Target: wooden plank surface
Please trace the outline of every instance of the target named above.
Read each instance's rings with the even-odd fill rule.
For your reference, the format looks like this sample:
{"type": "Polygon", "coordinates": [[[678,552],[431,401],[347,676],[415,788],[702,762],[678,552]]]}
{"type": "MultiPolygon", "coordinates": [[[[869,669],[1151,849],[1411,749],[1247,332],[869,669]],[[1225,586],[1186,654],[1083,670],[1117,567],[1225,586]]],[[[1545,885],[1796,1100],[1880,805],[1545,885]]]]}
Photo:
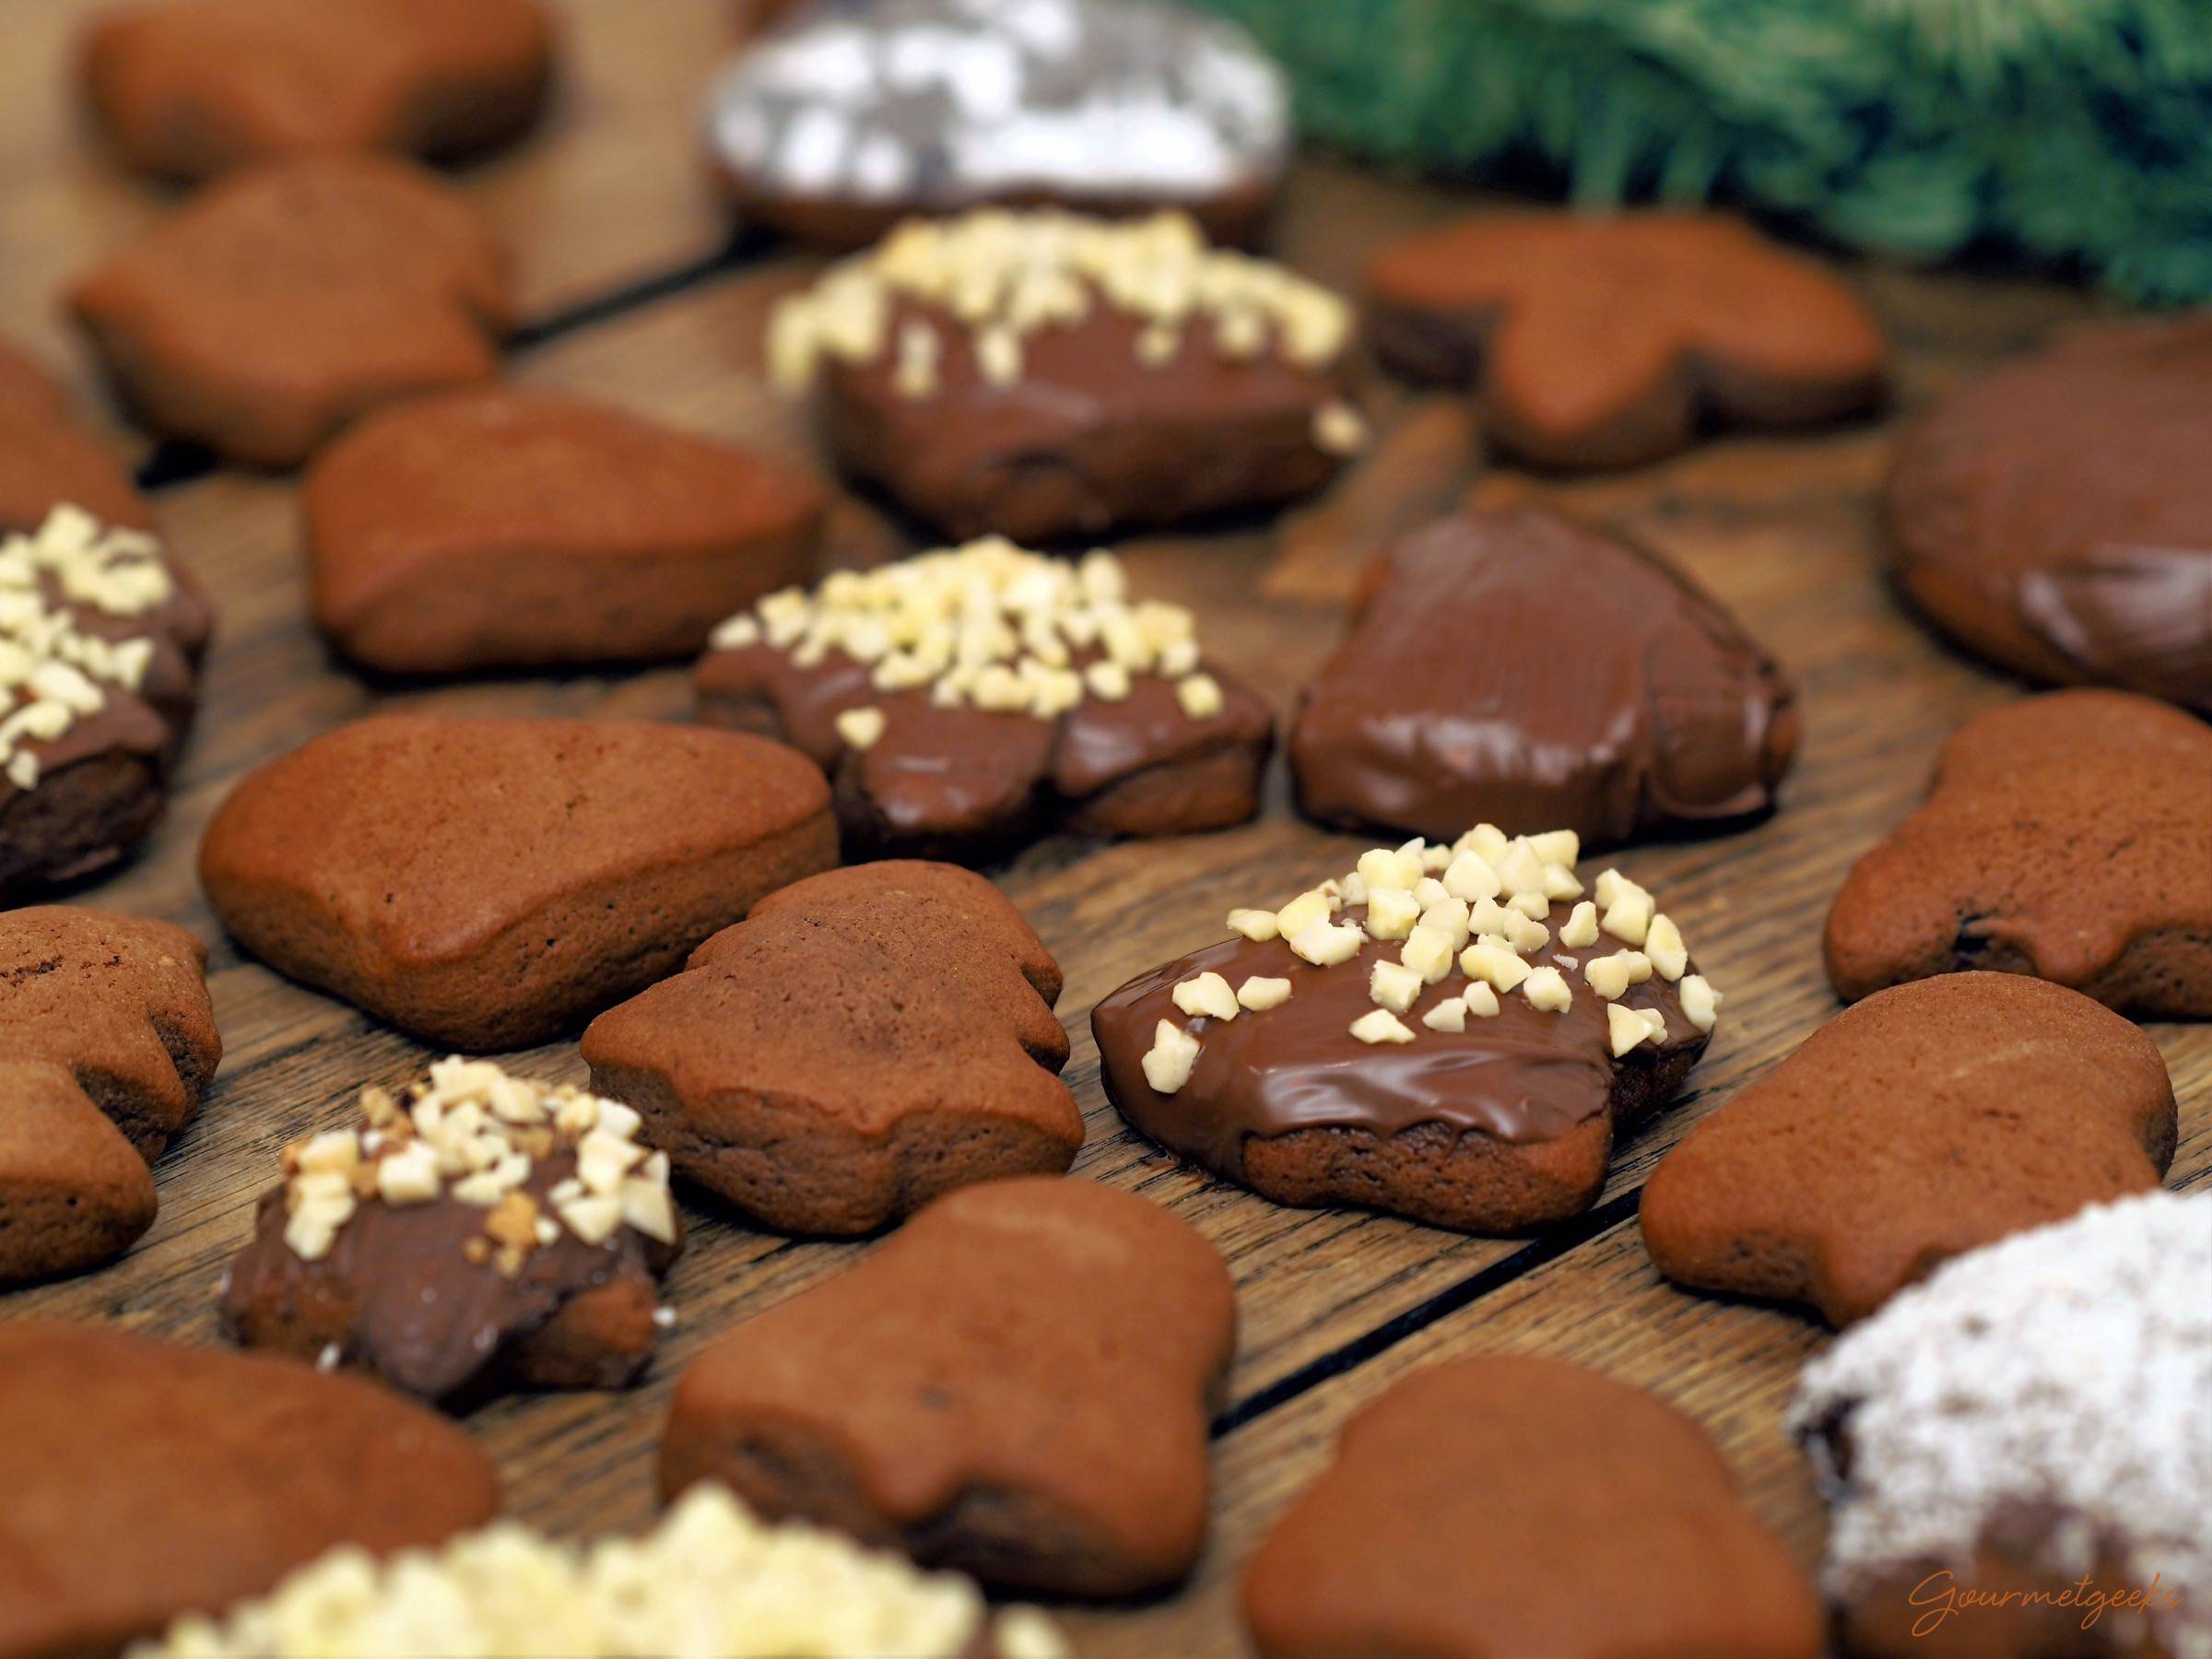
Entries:
{"type": "MultiPolygon", "coordinates": [[[[1068,1075],[1090,1127],[1077,1175],[1133,1188],[1179,1211],[1225,1251],[1238,1280],[1242,1341],[1217,1453],[1217,1537],[1189,1590],[1151,1606],[1071,1616],[1087,1651],[1235,1653],[1232,1571],[1282,1505],[1323,1463],[1343,1417],[1418,1363],[1501,1347],[1576,1357],[1676,1399],[1712,1429],[1761,1509],[1809,1559],[1820,1522],[1777,1414],[1819,1331],[1794,1314],[1678,1294],[1653,1276],[1630,1218],[1637,1185],[1685,1126],[1777,1061],[1836,1009],[1818,968],[1818,920],[1849,863],[1911,806],[1944,734],[2018,688],[1942,651],[1900,613],[1878,580],[1873,496],[1899,417],[1813,438],[1719,441],[1661,467],[1572,484],[1493,468],[1473,488],[1477,500],[1545,495],[1659,546],[1724,599],[1797,675],[1806,698],[1806,747],[1776,818],[1741,835],[1630,851],[1618,862],[1661,895],[1730,999],[1719,1037],[1679,1106],[1624,1146],[1598,1210],[1541,1240],[1475,1240],[1361,1213],[1290,1211],[1196,1176],[1128,1134],[1102,1100],[1087,1009],[1126,977],[1192,947],[1232,903],[1280,902],[1365,844],[1299,822],[1278,769],[1259,822],[1216,836],[1110,846],[1055,837],[994,873],[1067,970],[1062,1012],[1077,1040],[1068,1075]]],[[[0,1313],[106,1317],[192,1341],[214,1342],[213,1287],[286,1140],[345,1120],[360,1084],[405,1080],[427,1059],[421,1047],[241,959],[214,928],[192,874],[206,817],[244,770],[373,706],[684,716],[689,700],[682,671],[372,688],[335,667],[304,623],[290,480],[226,472],[162,492],[162,526],[218,595],[222,627],[171,818],[138,861],[83,899],[187,924],[215,946],[210,975],[229,1056],[204,1113],[159,1166],[163,1210],[147,1239],[110,1269],[0,1299],[0,1313]]],[[[805,429],[763,386],[759,332],[766,306],[810,268],[794,255],[701,265],[725,236],[690,147],[696,88],[736,13],[715,0],[574,0],[570,28],[582,62],[556,119],[535,145],[461,176],[514,242],[535,314],[547,317],[668,272],[688,273],[669,292],[646,288],[514,356],[513,374],[803,458],[805,429]]],[[[649,1459],[676,1371],[731,1322],[841,1267],[870,1245],[785,1241],[695,1205],[692,1248],[669,1282],[683,1320],[645,1383],[632,1393],[508,1399],[468,1419],[505,1471],[514,1512],[564,1533],[637,1524],[653,1512],[649,1459]]],[[[0,330],[64,351],[39,314],[52,283],[147,212],[147,193],[88,147],[55,75],[78,5],[0,4],[0,330]]],[[[1265,528],[1146,540],[1125,548],[1140,587],[1198,607],[1210,649],[1282,706],[1335,644],[1351,560],[1307,559],[1297,582],[1283,582],[1265,528]]],[[[1868,269],[1857,273],[1899,339],[1904,409],[2089,309],[2078,296],[2047,286],[1868,269]]],[[[1465,206],[1465,200],[1316,162],[1302,169],[1277,237],[1293,264],[1341,285],[1376,241],[1465,206]]],[[[2202,1182],[2212,1169],[2212,1029],[2156,1028],[2184,1104],[2176,1182],[2202,1182]]],[[[869,509],[841,511],[832,553],[857,561],[902,544],[869,509]]],[[[582,1078],[572,1043],[513,1059],[530,1076],[582,1078]]]]}

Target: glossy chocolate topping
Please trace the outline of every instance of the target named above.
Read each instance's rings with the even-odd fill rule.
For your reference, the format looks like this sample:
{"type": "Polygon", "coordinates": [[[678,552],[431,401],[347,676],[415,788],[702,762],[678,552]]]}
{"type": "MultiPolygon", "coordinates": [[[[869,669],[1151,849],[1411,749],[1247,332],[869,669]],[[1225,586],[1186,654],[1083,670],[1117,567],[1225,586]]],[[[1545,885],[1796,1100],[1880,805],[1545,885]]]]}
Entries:
{"type": "MultiPolygon", "coordinates": [[[[1469,982],[1455,971],[1423,991],[1402,1019],[1418,1033],[1411,1044],[1366,1043],[1349,1034],[1352,1022],[1373,1010],[1369,980],[1376,961],[1397,961],[1404,941],[1367,941],[1349,960],[1324,968],[1300,959],[1280,938],[1260,943],[1239,937],[1211,945],[1132,981],[1098,1004],[1091,1018],[1109,1099],[1138,1131],[1188,1159],[1231,1180],[1241,1178],[1244,1142],[1313,1128],[1359,1129],[1387,1137],[1428,1123],[1524,1144],[1559,1137],[1615,1102],[1629,1068],[1653,1066],[1686,1049],[1700,1052],[1709,1039],[1685,1018],[1677,988],[1656,976],[1628,989],[1621,1006],[1658,1010],[1667,1024],[1663,1043],[1641,1043],[1618,1061],[1609,1053],[1607,1003],[1568,964],[1629,948],[1610,935],[1587,949],[1563,947],[1556,938],[1572,906],[1555,902],[1547,925],[1553,939],[1524,959],[1532,966],[1561,966],[1574,1000],[1563,1014],[1535,1008],[1519,993],[1500,994],[1498,1015],[1468,1018],[1463,1032],[1429,1030],[1420,1016],[1467,990],[1469,982]],[[1227,1021],[1182,1014],[1171,997],[1176,983],[1210,970],[1237,988],[1251,976],[1288,978],[1293,989],[1287,1003],[1227,1021]],[[1165,1096],[1150,1088],[1141,1065],[1161,1019],[1187,1030],[1200,1043],[1194,1069],[1179,1092],[1165,1096]]],[[[1364,923],[1367,907],[1352,905],[1334,919],[1364,923]]]]}
{"type": "Polygon", "coordinates": [[[1901,446],[1886,498],[1897,578],[1917,606],[1971,649],[2038,680],[2112,684],[2212,712],[2212,317],[2091,329],[1966,388],[1928,416],[1901,446]]]}
{"type": "Polygon", "coordinates": [[[1718,823],[1771,808],[1797,742],[1794,691],[1781,669],[1724,609],[1657,559],[1618,538],[1535,509],[1446,517],[1399,542],[1380,569],[1371,601],[1344,645],[1304,693],[1290,735],[1290,758],[1302,808],[1327,822],[1375,824],[1446,839],[1480,818],[1515,834],[1559,825],[1578,830],[1586,845],[1615,844],[1647,832],[1718,823]]]}

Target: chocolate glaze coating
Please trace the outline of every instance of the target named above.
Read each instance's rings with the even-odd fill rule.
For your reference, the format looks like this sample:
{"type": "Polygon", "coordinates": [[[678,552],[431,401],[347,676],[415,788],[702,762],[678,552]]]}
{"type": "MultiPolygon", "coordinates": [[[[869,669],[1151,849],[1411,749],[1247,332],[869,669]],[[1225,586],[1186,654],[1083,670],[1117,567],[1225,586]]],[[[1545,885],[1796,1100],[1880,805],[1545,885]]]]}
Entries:
{"type": "Polygon", "coordinates": [[[2212,713],[2212,460],[2205,435],[2212,427],[2212,315],[2085,329],[2041,354],[2006,366],[1944,402],[1902,440],[1884,494],[1894,577],[1914,606],[1967,649],[2037,681],[2112,684],[2212,713]]]}
{"type": "MultiPolygon", "coordinates": [[[[1112,703],[1090,696],[1057,719],[934,704],[926,688],[888,693],[873,688],[870,666],[832,649],[814,667],[800,667],[790,651],[763,644],[709,652],[697,674],[701,719],[787,741],[830,776],[847,856],[920,856],[977,863],[1060,824],[1109,835],[1162,835],[1219,828],[1249,818],[1256,809],[1260,777],[1273,743],[1273,717],[1256,694],[1218,666],[1200,665],[1221,686],[1223,709],[1195,721],[1182,712],[1172,681],[1157,676],[1133,676],[1128,697],[1112,703]],[[835,728],[838,714],[860,707],[878,707],[887,718],[883,735],[865,752],[850,751],[835,728]]],[[[1078,668],[1096,653],[1075,653],[1078,668]]]]}
{"type": "Polygon", "coordinates": [[[1401,540],[1378,567],[1352,634],[1302,695],[1289,732],[1290,760],[1302,810],[1329,823],[1373,824],[1448,840],[1471,822],[1494,821],[1510,834],[1571,827],[1593,848],[1651,834],[1714,828],[1769,809],[1795,750],[1799,724],[1792,682],[1727,612],[1672,568],[1630,543],[1538,509],[1448,516],[1401,540]]]}
{"type": "MultiPolygon", "coordinates": [[[[1097,1004],[1091,1016],[1108,1098],[1135,1129],[1194,1164],[1284,1203],[1359,1203],[1471,1231],[1509,1231],[1581,1212],[1602,1186],[1613,1134],[1666,1103],[1709,1041],[1683,1015],[1677,988],[1656,976],[1628,989],[1622,1006],[1658,1010],[1667,1022],[1665,1041],[1610,1055],[1605,999],[1571,972],[1572,1005],[1564,1014],[1538,1010],[1518,994],[1501,995],[1498,1016],[1468,1018],[1464,1033],[1421,1029],[1420,1015],[1467,988],[1457,973],[1424,991],[1403,1020],[1418,1033],[1413,1044],[1367,1044],[1349,1034],[1352,1022],[1373,1008],[1369,980],[1376,960],[1397,960],[1402,942],[1368,940],[1351,959],[1324,969],[1301,959],[1280,938],[1258,943],[1239,936],[1206,947],[1131,981],[1097,1004]],[[1293,991],[1285,1005],[1227,1021],[1182,1016],[1171,997],[1175,983],[1210,970],[1236,987],[1250,976],[1289,978],[1293,991]],[[1178,1093],[1162,1096],[1149,1086],[1141,1065],[1161,1018],[1187,1028],[1200,1043],[1195,1068],[1178,1093]]],[[[1550,943],[1526,956],[1533,966],[1626,949],[1616,938],[1582,951],[1557,943],[1571,906],[1553,904],[1550,943]]],[[[1366,906],[1347,905],[1335,920],[1364,921],[1366,906]]]]}
{"type": "MultiPolygon", "coordinates": [[[[281,1184],[264,1194],[257,1207],[255,1239],[234,1259],[220,1309],[226,1333],[243,1345],[315,1361],[335,1344],[335,1364],[362,1371],[404,1392],[439,1402],[498,1386],[615,1388],[632,1381],[649,1361],[656,1335],[657,1281],[681,1252],[623,1226],[602,1244],[588,1244],[564,1228],[554,1241],[533,1248],[512,1277],[465,1258],[463,1245],[482,1236],[487,1210],[445,1194],[419,1206],[363,1202],[321,1260],[304,1261],[285,1242],[286,1193],[281,1184]]],[[[551,1188],[577,1172],[574,1151],[563,1147],[537,1159],[521,1188],[549,1215],[551,1188]]]]}
{"type": "Polygon", "coordinates": [[[1269,505],[1312,494],[1335,475],[1344,459],[1316,443],[1315,417],[1323,406],[1349,400],[1343,363],[1304,368],[1274,350],[1238,359],[1216,347],[1212,322],[1201,313],[1186,325],[1172,357],[1149,364],[1137,352],[1146,320],[1115,308],[1093,288],[1093,304],[1081,320],[1025,335],[1020,377],[1011,384],[994,384],[978,371],[971,331],[943,309],[900,295],[892,305],[888,337],[896,341],[911,321],[938,337],[938,389],[919,398],[900,391],[895,350],[860,365],[834,358],[826,365],[820,400],[826,438],[841,467],[883,488],[910,512],[959,541],[992,532],[1029,545],[1099,535],[1117,526],[1164,526],[1225,510],[1269,505]]]}

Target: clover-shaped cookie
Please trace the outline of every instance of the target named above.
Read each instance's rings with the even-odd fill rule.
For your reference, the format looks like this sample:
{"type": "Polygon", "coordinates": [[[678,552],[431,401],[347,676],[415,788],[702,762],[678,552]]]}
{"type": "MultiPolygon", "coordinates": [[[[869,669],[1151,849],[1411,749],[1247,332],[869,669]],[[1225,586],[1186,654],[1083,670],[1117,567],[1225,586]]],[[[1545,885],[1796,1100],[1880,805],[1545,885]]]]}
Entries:
{"type": "Polygon", "coordinates": [[[1810,1303],[1837,1326],[1861,1319],[1944,1260],[2024,1229],[2061,1219],[2085,1206],[2158,1187],[2177,1140],[2175,1099],[2159,1050],[2140,1030],[2079,993],[2024,976],[1968,971],[1892,987],[1843,1012],[1775,1068],[1697,1124],[1646,1182],[1640,1213],[1646,1244],[1663,1274],[1700,1288],[1810,1303]]]}
{"type": "Polygon", "coordinates": [[[1193,223],[1177,214],[1123,223],[1036,209],[905,224],[878,248],[833,265],[809,291],[782,300],[771,317],[768,348],[777,379],[794,393],[818,384],[824,433],[841,465],[955,539],[994,534],[1033,543],[1096,536],[1117,525],[1168,525],[1209,513],[1279,503],[1318,489],[1365,441],[1365,427],[1349,401],[1350,309],[1335,294],[1278,265],[1207,247],[1193,223]]]}
{"type": "Polygon", "coordinates": [[[313,156],[251,170],[211,186],[76,283],[70,303],[111,371],[140,415],[160,432],[203,442],[229,459],[277,467],[297,465],[328,437],[369,408],[409,395],[490,378],[497,371],[497,343],[514,320],[504,255],[467,201],[431,175],[408,163],[365,154],[313,156]]]}
{"type": "Polygon", "coordinates": [[[1709,831],[1771,809],[1796,747],[1800,722],[1793,682],[1730,613],[1665,562],[1624,539],[1538,508],[1450,514],[1403,537],[1373,566],[1350,637],[1302,692],[1289,729],[1289,758],[1301,809],[1324,821],[1450,838],[1471,821],[1490,820],[1518,833],[1559,825],[1594,845],[1612,845],[1654,832],[1709,831]]]}
{"type": "Polygon", "coordinates": [[[1730,1654],[1812,1659],[1825,1649],[1819,1602],[1789,1554],[1736,1494],[1727,1466],[1698,1425],[1655,1397],[1575,1365],[1531,1357],[1489,1357],[1427,1367],[1396,1385],[1347,1424],[1336,1460],[1296,1502],[1251,1559],[1241,1583],[1244,1619],[1264,1659],[1315,1659],[1346,1654],[1550,1655],[1554,1659],[1618,1659],[1621,1654],[1730,1654]]]}
{"type": "Polygon", "coordinates": [[[190,576],[142,531],[106,528],[75,507],[61,507],[32,532],[0,535],[0,901],[18,890],[70,879],[112,863],[156,825],[166,808],[169,776],[196,707],[198,667],[213,624],[209,606],[190,576]]]}
{"type": "Polygon", "coordinates": [[[56,507],[75,504],[103,524],[143,529],[151,522],[147,506],[117,460],[78,427],[69,398],[42,367],[0,341],[0,533],[36,531],[56,507]]]}
{"type": "Polygon", "coordinates": [[[148,1165],[194,1113],[222,1053],[202,973],[206,952],[194,937],[169,924],[56,905],[0,912],[0,1284],[77,1271],[119,1254],[152,1223],[157,1206],[148,1165]]]}
{"type": "Polygon", "coordinates": [[[1510,1232],[1581,1213],[1602,1190],[1616,1134],[1667,1104],[1709,1042],[1720,996],[1693,966],[1679,928],[1643,888],[1610,868],[1584,893],[1572,831],[1511,839],[1486,823],[1453,843],[1371,849],[1350,874],[1303,893],[1278,910],[1236,909],[1226,919],[1230,937],[1133,980],[1100,1002],[1092,1017],[1108,1098],[1136,1130],[1199,1166],[1286,1205],[1361,1205],[1474,1232],[1510,1232]]]}
{"type": "Polygon", "coordinates": [[[1490,432],[1504,448],[1544,465],[1598,468],[1633,465],[1685,448],[1705,416],[1749,426],[1796,426],[1845,415],[1875,403],[1884,385],[1886,345],[1873,316],[1847,285],[1813,261],[1778,247],[1741,221],[1717,215],[1649,211],[1599,217],[1530,213],[1482,215],[1386,249],[1369,269],[1370,324],[1378,351],[1408,374],[1477,386],[1490,432]]]}
{"type": "Polygon", "coordinates": [[[115,1654],[188,1613],[213,1614],[270,1589],[298,1568],[342,1544],[380,1558],[486,1524],[499,1510],[498,1471],[465,1431],[381,1386],[292,1362],[159,1341],[109,1324],[22,1318],[0,1324],[0,1654],[115,1654]]]}
{"type": "Polygon", "coordinates": [[[1900,443],[1884,496],[1895,578],[1914,605],[1966,649],[2038,681],[2109,684],[2176,701],[2212,716],[2212,465],[2206,465],[2205,433],[2212,428],[2212,315],[2084,328],[1959,390],[1916,424],[1900,443]]]}
{"type": "Polygon", "coordinates": [[[358,1368],[399,1389],[437,1401],[507,1383],[540,1388],[613,1388],[632,1381],[649,1360],[662,1323],[656,1283],[682,1249],[682,1231],[668,1188],[669,1160],[639,1141],[639,1114],[621,1104],[509,1076],[493,1063],[452,1057],[403,1094],[364,1089],[361,1125],[327,1131],[286,1148],[283,1181],[260,1200],[255,1238],[233,1263],[223,1296],[224,1326],[240,1341],[334,1367],[358,1368]]]}
{"type": "Polygon", "coordinates": [[[82,52],[86,88],[93,108],[130,165],[168,179],[198,180],[243,163],[323,150],[388,149],[432,159],[454,159],[491,147],[527,127],[541,107],[552,73],[553,37],[549,18],[535,0],[346,0],[341,4],[300,6],[292,0],[147,0],[107,12],[90,28],[82,52]]]}
{"type": "Polygon", "coordinates": [[[677,1172],[779,1230],[859,1234],[907,1214],[950,1188],[1001,1176],[1065,1171],[1083,1141],[1082,1118],[1058,1072],[1069,1054],[1066,1035],[1051,1012],[1062,974],[1019,913],[983,878],[947,865],[894,861],[829,873],[790,885],[755,905],[748,920],[705,941],[684,971],[597,1018],[582,1039],[594,1088],[643,1112],[648,1141],[668,1152],[677,1172]]]}
{"type": "Polygon", "coordinates": [[[1839,995],[1853,1001],[1891,983],[1972,968],[2031,974],[2067,986],[2139,1018],[2212,1018],[2212,728],[2168,705],[2124,692],[2078,689],[2022,700],[1970,721],[1944,745],[1927,801],[1852,869],[1827,919],[1826,965],[1839,995]]]}
{"type": "Polygon", "coordinates": [[[800,1515],[1013,1590],[1121,1597],[1156,1589],[1183,1575],[1200,1553],[1207,1521],[1207,1415],[1233,1353],[1235,1312],[1231,1280],[1219,1253],[1185,1222],[1139,1196],[1080,1181],[1034,1179],[985,1182],[932,1204],[861,1265],[745,1323],[706,1352],[680,1380],[662,1450],[661,1482],[670,1495],[701,1479],[720,1479],[768,1516],[800,1515]]]}
{"type": "Polygon", "coordinates": [[[805,752],[831,777],[847,856],[903,855],[974,861],[1000,854],[1061,823],[1107,835],[1162,835],[1218,828],[1251,818],[1273,734],[1272,715],[1254,693],[1202,656],[1194,616],[1182,606],[1133,598],[1118,559],[1100,550],[1072,565],[987,538],[861,572],[837,572],[810,594],[781,592],[720,627],[697,675],[701,719],[777,736],[805,752]]]}

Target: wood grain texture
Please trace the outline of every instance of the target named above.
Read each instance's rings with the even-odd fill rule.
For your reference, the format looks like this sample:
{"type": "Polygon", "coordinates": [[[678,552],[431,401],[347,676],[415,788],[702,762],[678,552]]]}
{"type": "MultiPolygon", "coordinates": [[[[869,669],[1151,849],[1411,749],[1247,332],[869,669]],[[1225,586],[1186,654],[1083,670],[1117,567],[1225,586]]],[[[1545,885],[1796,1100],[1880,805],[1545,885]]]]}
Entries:
{"type": "MultiPolygon", "coordinates": [[[[1239,1653],[1230,1591],[1235,1565],[1324,1459],[1344,1416],[1413,1366],[1444,1356],[1508,1348],[1573,1357],[1659,1390],[1712,1429],[1761,1510],[1810,1559],[1820,1519],[1778,1418],[1800,1362],[1826,1338],[1796,1314],[1677,1293],[1653,1275],[1631,1221],[1636,1186],[1687,1124],[1771,1065],[1836,1010],[1819,967],[1819,919],[1850,862],[1911,807],[1944,735],[2019,688],[1944,651],[1903,617],[1879,581],[1872,496],[1901,415],[1801,440],[1729,439],[1636,474],[1571,483],[1492,469],[1470,491],[1483,502],[1540,495],[1644,539],[1681,562],[1792,667],[1806,695],[1806,748],[1773,820],[1729,838],[1635,849],[1618,862],[1661,896],[1729,1001],[1718,1038],[1681,1104],[1626,1144],[1594,1217],[1537,1240],[1472,1240],[1362,1213],[1288,1211],[1191,1172],[1127,1133],[1103,1101],[1087,1018],[1090,1004],[1132,975],[1202,942],[1232,904],[1277,902],[1348,863],[1364,843],[1298,821],[1278,767],[1257,823],[1214,836],[1112,846],[1055,837],[994,873],[1066,969],[1071,1081],[1090,1128],[1076,1175],[1135,1189],[1185,1216],[1229,1255],[1238,1282],[1243,1337],[1218,1450],[1217,1536],[1193,1586],[1163,1603],[1072,1618],[1087,1652],[1239,1653]]],[[[0,1314],[105,1318],[196,1342],[215,1342],[214,1287],[287,1140],[345,1121],[361,1084],[404,1082],[431,1057],[418,1045],[241,959],[215,928],[192,876],[200,830],[243,771],[372,707],[685,716],[690,699],[683,672],[496,679],[440,688],[369,686],[335,666],[306,624],[290,481],[223,472],[162,492],[161,524],[222,606],[204,709],[169,819],[136,863],[78,898],[186,924],[212,944],[211,983],[229,1054],[201,1118],[159,1163],[162,1212],[144,1241],[109,1270],[0,1298],[0,1314]]],[[[765,308],[812,267],[795,254],[734,258],[602,309],[590,301],[714,254],[724,227],[699,185],[690,120],[699,81],[739,13],[720,0],[577,0],[568,8],[579,67],[554,124],[535,143],[462,176],[515,241],[536,315],[582,308],[583,321],[515,354],[512,373],[810,463],[804,424],[765,388],[759,344],[765,308]]],[[[504,1400],[468,1419],[504,1470],[514,1512],[566,1534],[634,1525],[652,1514],[651,1456],[676,1371],[730,1323],[837,1270],[873,1246],[785,1241],[692,1204],[692,1246],[669,1280],[682,1319],[644,1385],[629,1393],[504,1400]]],[[[39,312],[49,284],[147,212],[146,194],[88,149],[54,73],[76,2],[0,10],[0,329],[62,349],[39,312]]],[[[1346,582],[1307,539],[1288,571],[1265,526],[1128,544],[1140,590],[1195,606],[1214,653],[1282,706],[1337,641],[1346,582]]],[[[2088,309],[2060,288],[1863,268],[1854,273],[1898,337],[1902,410],[2088,309]]],[[[1346,286],[1375,241],[1465,207],[1466,199],[1311,163],[1285,204],[1278,245],[1301,269],[1346,286]]],[[[2183,1105],[2175,1183],[2203,1183],[2212,1169],[2212,1028],[2157,1028],[2183,1105]]],[[[912,544],[877,508],[848,501],[830,539],[836,562],[868,563],[912,544]]],[[[582,1080],[571,1042],[510,1058],[530,1076],[582,1080]]],[[[1420,402],[1387,393],[1384,416],[1420,402]]]]}

